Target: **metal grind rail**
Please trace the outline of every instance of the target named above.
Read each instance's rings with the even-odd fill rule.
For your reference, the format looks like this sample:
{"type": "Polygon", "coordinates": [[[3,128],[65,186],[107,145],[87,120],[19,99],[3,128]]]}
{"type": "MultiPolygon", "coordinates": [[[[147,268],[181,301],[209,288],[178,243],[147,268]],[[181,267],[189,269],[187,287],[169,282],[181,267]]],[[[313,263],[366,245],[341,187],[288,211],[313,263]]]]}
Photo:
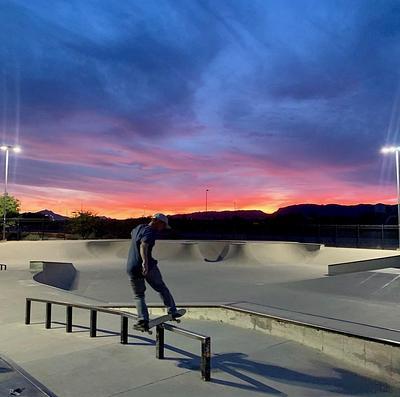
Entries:
{"type": "MultiPolygon", "coordinates": [[[[36,298],[26,298],[25,319],[25,324],[29,325],[31,321],[32,302],[42,303],[46,304],[45,319],[45,328],[50,330],[52,322],[52,305],[66,306],[66,332],[71,334],[73,326],[73,308],[88,310],[90,311],[90,337],[97,337],[97,323],[98,313],[105,313],[120,316],[121,331],[120,332],[120,344],[128,344],[128,319],[137,319],[136,315],[124,312],[118,312],[118,311],[92,305],[74,303],[36,298]]],[[[160,359],[164,359],[165,341],[165,331],[172,332],[201,342],[201,376],[204,381],[210,381],[211,377],[211,338],[170,324],[164,323],[156,327],[156,358],[160,359]]]]}

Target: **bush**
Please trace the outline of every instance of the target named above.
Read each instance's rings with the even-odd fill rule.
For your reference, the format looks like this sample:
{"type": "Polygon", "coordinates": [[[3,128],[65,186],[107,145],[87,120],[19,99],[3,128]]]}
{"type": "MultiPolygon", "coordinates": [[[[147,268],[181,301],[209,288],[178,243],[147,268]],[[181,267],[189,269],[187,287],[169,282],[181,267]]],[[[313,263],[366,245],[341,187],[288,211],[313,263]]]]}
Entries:
{"type": "Polygon", "coordinates": [[[31,233],[29,234],[21,237],[22,240],[35,241],[39,241],[41,239],[39,233],[31,233]]]}

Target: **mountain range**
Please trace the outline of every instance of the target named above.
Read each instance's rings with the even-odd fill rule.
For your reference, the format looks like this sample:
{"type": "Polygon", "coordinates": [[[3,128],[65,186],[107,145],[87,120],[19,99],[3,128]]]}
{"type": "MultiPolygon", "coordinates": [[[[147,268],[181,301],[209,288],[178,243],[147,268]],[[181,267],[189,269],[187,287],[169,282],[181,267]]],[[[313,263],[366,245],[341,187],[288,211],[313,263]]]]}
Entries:
{"type": "MultiPolygon", "coordinates": [[[[318,222],[327,221],[335,222],[348,220],[349,222],[379,224],[393,223],[397,222],[397,205],[373,204],[344,205],[332,204],[323,205],[315,204],[301,204],[284,207],[271,214],[266,213],[260,210],[213,211],[201,212],[196,212],[188,214],[179,214],[171,215],[170,218],[175,219],[206,220],[227,220],[237,218],[249,221],[260,221],[269,219],[273,220],[284,219],[296,221],[318,222]]],[[[64,221],[70,219],[47,209],[34,213],[26,213],[21,215],[45,217],[54,221],[64,221]]],[[[111,219],[104,217],[100,217],[104,219],[111,219]]]]}

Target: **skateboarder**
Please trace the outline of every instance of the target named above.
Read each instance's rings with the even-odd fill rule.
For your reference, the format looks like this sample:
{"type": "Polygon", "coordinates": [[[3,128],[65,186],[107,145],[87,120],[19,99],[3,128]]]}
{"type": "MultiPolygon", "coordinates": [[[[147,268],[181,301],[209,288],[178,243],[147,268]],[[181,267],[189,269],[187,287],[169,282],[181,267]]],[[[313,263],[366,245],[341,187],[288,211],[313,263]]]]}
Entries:
{"type": "Polygon", "coordinates": [[[174,300],[169,290],[163,280],[156,261],[152,256],[152,250],[155,244],[157,233],[165,229],[170,229],[167,216],[158,212],[152,218],[150,223],[138,225],[131,233],[132,240],[127,262],[127,272],[129,275],[135,298],[138,316],[138,320],[134,327],[135,329],[144,330],[148,330],[149,316],[147,306],[145,302],[145,292],[146,288],[145,281],[156,291],[159,293],[165,305],[168,309],[168,313],[177,318],[181,316],[177,311],[174,300]]]}

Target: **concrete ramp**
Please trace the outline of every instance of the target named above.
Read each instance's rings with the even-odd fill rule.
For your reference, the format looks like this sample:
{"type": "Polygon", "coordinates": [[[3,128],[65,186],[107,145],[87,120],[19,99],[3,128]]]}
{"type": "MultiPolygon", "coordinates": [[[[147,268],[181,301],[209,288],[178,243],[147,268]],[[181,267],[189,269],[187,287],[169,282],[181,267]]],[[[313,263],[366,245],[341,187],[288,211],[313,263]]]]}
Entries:
{"type": "Polygon", "coordinates": [[[198,243],[199,249],[202,259],[208,262],[220,262],[226,260],[228,254],[230,250],[230,242],[220,241],[212,242],[214,241],[204,241],[198,243]]]}
{"type": "Polygon", "coordinates": [[[291,290],[306,291],[310,293],[314,292],[329,296],[351,297],[367,301],[383,301],[392,303],[398,305],[400,302],[400,269],[388,269],[384,271],[355,272],[337,275],[333,277],[324,277],[315,279],[299,281],[280,285],[291,290]]]}
{"type": "Polygon", "coordinates": [[[260,263],[265,264],[280,264],[303,265],[311,262],[320,255],[321,249],[325,246],[318,244],[311,244],[291,242],[249,242],[247,249],[251,251],[251,255],[260,263]]]}
{"type": "Polygon", "coordinates": [[[199,262],[203,260],[202,256],[199,250],[198,242],[192,241],[175,241],[159,240],[155,246],[153,251],[153,255],[157,260],[162,261],[170,261],[190,263],[195,262],[199,262]]]}
{"type": "Polygon", "coordinates": [[[130,244],[130,240],[98,240],[94,241],[88,241],[86,245],[87,250],[87,254],[92,257],[101,258],[114,258],[125,259],[127,258],[130,244]]]}
{"type": "Polygon", "coordinates": [[[202,241],[198,243],[200,253],[205,261],[210,262],[228,262],[232,264],[248,265],[249,264],[271,265],[280,264],[289,264],[294,265],[307,263],[313,260],[320,252],[321,245],[317,244],[307,244],[287,242],[251,242],[229,241],[202,241]]]}
{"type": "Polygon", "coordinates": [[[322,245],[318,244],[308,244],[292,242],[251,242],[229,241],[209,241],[205,242],[199,242],[199,250],[206,262],[228,262],[231,264],[250,265],[277,265],[281,264],[290,265],[303,265],[307,263],[311,263],[320,253],[322,245]]]}
{"type": "Polygon", "coordinates": [[[31,261],[30,270],[34,272],[33,279],[38,282],[51,286],[65,290],[73,290],[77,283],[77,272],[75,268],[72,263],[53,262],[37,261],[31,261]]]}
{"type": "Polygon", "coordinates": [[[374,259],[369,259],[328,265],[328,275],[334,275],[350,273],[357,272],[363,272],[367,271],[383,269],[392,268],[400,268],[400,256],[393,256],[391,257],[386,257],[374,259]]]}
{"type": "MultiPolygon", "coordinates": [[[[202,269],[206,264],[222,270],[225,265],[241,267],[251,266],[268,271],[288,272],[306,266],[314,272],[320,272],[321,276],[326,275],[329,271],[329,275],[396,267],[400,267],[400,251],[328,247],[318,244],[308,244],[292,242],[256,242],[226,241],[194,241],[158,240],[154,250],[154,257],[159,260],[161,265],[165,263],[190,265],[192,269],[202,269]]],[[[8,242],[0,246],[0,262],[8,264],[10,269],[17,265],[21,267],[25,266],[32,260],[38,260],[46,262],[55,262],[72,263],[80,271],[93,272],[108,269],[113,272],[117,269],[121,269],[121,278],[124,269],[131,241],[127,240],[32,241],[8,242]]],[[[88,276],[88,280],[93,279],[93,274],[88,276]]],[[[102,278],[100,272],[97,277],[102,278]]]]}

